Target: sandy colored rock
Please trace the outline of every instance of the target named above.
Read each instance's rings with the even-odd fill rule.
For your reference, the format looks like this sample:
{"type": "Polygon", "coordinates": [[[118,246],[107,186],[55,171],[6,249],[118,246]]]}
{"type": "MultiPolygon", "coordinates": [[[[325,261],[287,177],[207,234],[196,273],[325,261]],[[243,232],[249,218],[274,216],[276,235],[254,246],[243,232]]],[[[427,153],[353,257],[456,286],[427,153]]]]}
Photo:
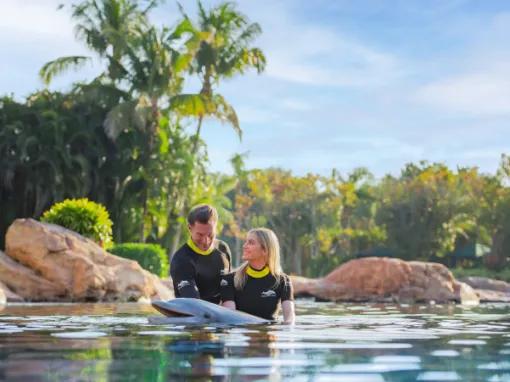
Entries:
{"type": "Polygon", "coordinates": [[[23,302],[24,300],[23,298],[10,290],[4,283],[0,282],[0,291],[5,295],[7,303],[8,302],[23,302]]]}
{"type": "MultiPolygon", "coordinates": [[[[34,301],[137,301],[141,299],[168,299],[173,297],[173,293],[165,286],[157,276],[144,270],[137,262],[119,257],[108,253],[92,241],[87,239],[76,233],[56,225],[38,222],[31,219],[18,219],[9,227],[6,237],[6,256],[22,267],[23,271],[42,280],[43,290],[23,287],[24,280],[4,276],[2,271],[0,279],[13,291],[26,299],[34,301]]],[[[9,265],[14,269],[14,263],[9,265]]]]}
{"type": "Polygon", "coordinates": [[[469,277],[464,277],[459,280],[469,285],[475,289],[479,289],[496,291],[510,294],[510,284],[504,281],[498,280],[482,277],[476,277],[473,276],[469,277]]]}
{"type": "Polygon", "coordinates": [[[0,252],[0,280],[10,291],[23,298],[30,296],[30,299],[36,301],[46,301],[54,299],[57,296],[63,296],[66,292],[58,285],[43,278],[36,274],[33,270],[18,263],[2,252],[0,252]]]}
{"type": "Polygon", "coordinates": [[[466,277],[461,279],[461,281],[471,286],[475,291],[479,298],[481,302],[510,302],[510,283],[504,282],[504,281],[481,277],[466,277]]]}
{"type": "Polygon", "coordinates": [[[319,279],[309,279],[301,277],[292,276],[295,295],[310,295],[322,299],[334,301],[370,301],[393,302],[421,302],[434,301],[438,302],[459,301],[473,304],[478,302],[478,298],[473,289],[466,284],[458,282],[447,268],[441,264],[415,261],[409,262],[398,259],[374,257],[352,260],[342,265],[323,278],[319,279]]]}

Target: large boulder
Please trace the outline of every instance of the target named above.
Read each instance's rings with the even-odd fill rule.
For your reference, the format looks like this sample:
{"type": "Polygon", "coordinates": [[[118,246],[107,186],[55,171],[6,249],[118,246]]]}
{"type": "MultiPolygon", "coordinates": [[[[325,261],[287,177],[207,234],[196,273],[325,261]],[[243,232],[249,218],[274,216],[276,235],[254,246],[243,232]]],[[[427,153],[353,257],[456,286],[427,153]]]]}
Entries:
{"type": "Polygon", "coordinates": [[[152,299],[168,299],[173,297],[173,292],[155,275],[141,268],[137,262],[109,254],[94,242],[74,232],[56,225],[38,222],[31,219],[18,219],[9,227],[6,237],[6,255],[0,256],[0,280],[11,290],[26,300],[37,301],[134,301],[152,299]]]}
{"type": "MultiPolygon", "coordinates": [[[[12,291],[7,287],[4,283],[0,282],[0,293],[1,293],[5,296],[6,300],[6,302],[23,302],[24,300],[23,298],[12,291]]],[[[5,256],[6,255],[2,253],[0,250],[0,257],[1,255],[5,256]]]]}
{"type": "Polygon", "coordinates": [[[30,296],[30,299],[37,301],[42,301],[50,300],[57,294],[62,293],[59,289],[58,285],[43,278],[36,274],[33,270],[22,265],[0,251],[0,280],[7,289],[19,296],[30,296]]]}
{"type": "Polygon", "coordinates": [[[453,274],[442,264],[414,261],[408,262],[398,259],[373,257],[348,261],[323,278],[319,279],[309,279],[295,276],[291,277],[296,295],[311,295],[325,300],[338,301],[370,301],[393,302],[426,302],[433,301],[437,302],[458,301],[465,303],[478,303],[479,299],[471,287],[454,279],[453,274]]]}
{"type": "Polygon", "coordinates": [[[462,278],[459,280],[473,287],[481,302],[510,302],[510,283],[504,282],[504,281],[481,277],[474,277],[472,276],[469,277],[462,278]]]}

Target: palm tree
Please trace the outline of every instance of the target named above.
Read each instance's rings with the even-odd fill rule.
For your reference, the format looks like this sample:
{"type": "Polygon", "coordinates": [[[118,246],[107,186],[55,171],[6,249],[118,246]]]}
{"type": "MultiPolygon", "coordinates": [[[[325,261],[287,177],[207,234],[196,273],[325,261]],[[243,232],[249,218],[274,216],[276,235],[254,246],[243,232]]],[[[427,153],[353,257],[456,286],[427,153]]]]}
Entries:
{"type": "MultiPolygon", "coordinates": [[[[251,47],[251,43],[262,32],[258,23],[250,23],[247,17],[237,11],[234,4],[229,2],[223,3],[209,11],[205,10],[201,2],[198,1],[199,17],[196,33],[201,33],[204,37],[192,63],[191,72],[200,76],[201,86],[200,94],[201,102],[197,102],[197,97],[193,97],[193,102],[190,102],[190,95],[183,95],[175,98],[173,102],[180,102],[180,109],[184,114],[198,116],[198,123],[194,137],[193,154],[197,149],[203,120],[206,115],[210,115],[230,124],[241,139],[242,133],[237,115],[234,109],[221,94],[215,93],[214,88],[223,79],[244,73],[247,69],[255,68],[259,74],[265,69],[266,58],[260,49],[251,47]]],[[[181,12],[186,20],[190,19],[181,8],[181,12]]]]}
{"type": "MultiPolygon", "coordinates": [[[[106,93],[114,95],[115,104],[107,114],[103,124],[105,132],[114,144],[119,145],[118,138],[122,131],[134,131],[144,137],[137,145],[141,143],[135,172],[124,178],[116,177],[115,184],[116,195],[122,196],[126,188],[133,182],[143,183],[141,201],[143,213],[140,234],[141,242],[145,239],[145,223],[148,212],[147,203],[154,178],[152,160],[159,132],[159,121],[162,103],[179,93],[183,82],[181,72],[187,70],[193,55],[199,46],[200,34],[193,34],[187,41],[182,52],[174,49],[175,42],[192,30],[188,20],[184,20],[172,30],[166,28],[158,29],[148,24],[146,15],[159,1],[153,0],[142,10],[136,0],[86,0],[81,3],[73,6],[73,18],[77,21],[76,30],[77,37],[84,41],[97,55],[107,63],[107,70],[89,84],[77,86],[86,93],[96,95],[100,94],[104,98],[106,93]]],[[[90,57],[73,56],[60,58],[45,64],[40,73],[44,81],[48,83],[57,74],[72,67],[76,67],[88,61],[90,57]]]]}
{"type": "MultiPolygon", "coordinates": [[[[130,41],[141,25],[147,25],[147,12],[158,4],[157,0],[150,1],[144,9],[140,9],[136,0],[86,0],[80,3],[72,5],[72,18],[76,21],[75,32],[77,38],[85,42],[88,48],[94,52],[102,59],[107,59],[107,75],[100,76],[113,82],[123,78],[125,73],[121,64],[121,60],[128,46],[130,41]]],[[[64,56],[47,63],[40,69],[40,78],[48,85],[54,76],[70,69],[77,69],[93,59],[88,56],[64,56]]]]}
{"type": "MultiPolygon", "coordinates": [[[[171,98],[171,107],[185,116],[193,116],[199,118],[193,140],[192,155],[196,157],[199,146],[200,136],[203,121],[206,116],[211,116],[231,125],[241,139],[242,132],[237,115],[234,109],[221,94],[215,93],[214,88],[222,79],[231,77],[242,73],[251,68],[255,68],[259,74],[265,69],[266,58],[260,49],[251,47],[251,43],[261,32],[260,26],[256,23],[250,23],[247,17],[237,11],[234,4],[229,2],[223,3],[207,12],[199,0],[198,26],[194,25],[189,16],[180,8],[185,21],[192,27],[192,40],[200,42],[190,68],[191,73],[199,76],[201,83],[201,89],[198,95],[194,94],[182,94],[171,98]]],[[[176,224],[172,250],[176,249],[181,235],[181,224],[176,224]]],[[[181,206],[180,216],[188,209],[190,200],[177,200],[177,204],[181,206]]]]}

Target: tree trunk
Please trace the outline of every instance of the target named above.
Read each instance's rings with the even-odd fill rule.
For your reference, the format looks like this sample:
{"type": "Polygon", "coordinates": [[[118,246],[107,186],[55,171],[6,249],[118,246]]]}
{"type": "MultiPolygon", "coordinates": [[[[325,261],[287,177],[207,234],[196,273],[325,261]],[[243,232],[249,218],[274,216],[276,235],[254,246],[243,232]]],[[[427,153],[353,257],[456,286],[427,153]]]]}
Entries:
{"type": "Polygon", "coordinates": [[[170,261],[171,260],[171,256],[177,251],[181,243],[182,229],[182,223],[178,222],[176,227],[171,246],[169,256],[168,256],[170,261]]]}
{"type": "Polygon", "coordinates": [[[195,156],[197,152],[198,148],[198,143],[200,135],[203,120],[203,116],[200,116],[199,119],[195,135],[193,139],[193,141],[192,154],[195,156]]]}
{"type": "Polygon", "coordinates": [[[235,239],[235,247],[234,251],[235,251],[233,258],[234,256],[233,263],[233,267],[236,267],[240,265],[241,263],[242,242],[238,237],[237,237],[235,239]]]}
{"type": "Polygon", "coordinates": [[[486,266],[490,269],[495,270],[504,268],[506,264],[505,241],[505,235],[502,231],[497,231],[494,235],[492,239],[492,244],[490,253],[485,256],[484,261],[486,266]]]}
{"type": "Polygon", "coordinates": [[[142,204],[143,208],[142,213],[142,218],[139,236],[139,240],[141,243],[145,243],[145,219],[147,214],[148,208],[147,209],[148,196],[147,187],[145,187],[143,191],[142,198],[142,204]]]}
{"type": "Polygon", "coordinates": [[[294,250],[292,255],[293,257],[293,269],[294,273],[298,275],[302,275],[302,251],[303,253],[302,247],[298,242],[297,238],[295,238],[294,241],[294,250]]]}

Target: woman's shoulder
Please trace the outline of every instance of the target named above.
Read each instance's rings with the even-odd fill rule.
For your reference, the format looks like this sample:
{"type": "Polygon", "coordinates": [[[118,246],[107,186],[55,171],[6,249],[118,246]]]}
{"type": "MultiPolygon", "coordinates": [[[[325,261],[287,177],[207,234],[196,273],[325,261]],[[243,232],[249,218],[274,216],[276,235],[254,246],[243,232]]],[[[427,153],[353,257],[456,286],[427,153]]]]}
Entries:
{"type": "Polygon", "coordinates": [[[287,289],[288,288],[292,288],[292,283],[290,278],[288,274],[283,273],[281,274],[280,275],[279,284],[281,288],[287,289]]]}

